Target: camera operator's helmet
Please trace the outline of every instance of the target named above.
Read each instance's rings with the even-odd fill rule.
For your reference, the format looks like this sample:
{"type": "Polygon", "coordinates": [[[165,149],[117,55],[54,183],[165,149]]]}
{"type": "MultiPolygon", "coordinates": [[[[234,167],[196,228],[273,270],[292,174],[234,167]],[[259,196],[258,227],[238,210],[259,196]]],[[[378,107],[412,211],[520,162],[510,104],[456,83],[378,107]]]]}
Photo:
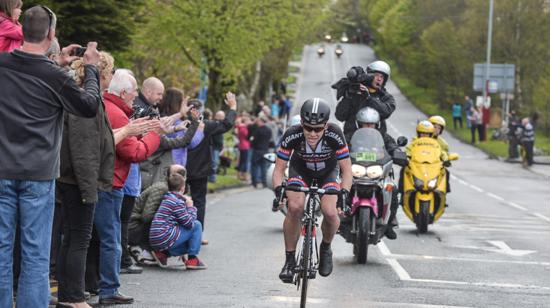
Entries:
{"type": "Polygon", "coordinates": [[[446,122],[445,120],[442,116],[436,115],[435,116],[431,116],[428,120],[429,121],[434,125],[439,125],[442,127],[441,131],[442,133],[446,126],[446,122]]]}
{"type": "Polygon", "coordinates": [[[416,130],[418,136],[420,133],[426,133],[431,135],[429,136],[433,136],[435,129],[433,125],[430,121],[426,120],[422,120],[424,121],[420,121],[418,124],[417,123],[416,130]]]}
{"type": "Polygon", "coordinates": [[[389,65],[384,61],[377,60],[367,65],[367,73],[373,73],[377,72],[383,74],[385,78],[384,79],[383,87],[386,83],[390,78],[391,74],[391,69],[389,65]]]}
{"type": "Polygon", "coordinates": [[[300,124],[301,120],[301,116],[300,115],[296,115],[294,116],[290,119],[289,126],[292,126],[300,124]]]}
{"type": "Polygon", "coordinates": [[[305,101],[302,106],[300,112],[301,122],[312,125],[324,124],[324,123],[328,122],[330,114],[330,108],[328,104],[324,100],[320,98],[313,98],[305,101]]]}
{"type": "Polygon", "coordinates": [[[365,107],[361,109],[360,109],[356,116],[356,119],[358,127],[361,127],[361,124],[378,124],[380,120],[380,116],[378,112],[374,109],[370,107],[365,107]]]}

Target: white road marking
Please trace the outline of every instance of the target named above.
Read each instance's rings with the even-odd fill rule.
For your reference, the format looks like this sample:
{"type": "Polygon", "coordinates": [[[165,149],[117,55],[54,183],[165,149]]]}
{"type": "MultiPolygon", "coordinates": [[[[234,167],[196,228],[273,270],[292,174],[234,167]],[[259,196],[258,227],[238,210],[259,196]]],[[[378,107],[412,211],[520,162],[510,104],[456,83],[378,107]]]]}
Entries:
{"type": "Polygon", "coordinates": [[[444,280],[420,279],[411,279],[408,281],[415,282],[430,283],[443,284],[447,284],[469,286],[484,287],[503,288],[520,289],[543,290],[550,290],[550,287],[531,285],[511,284],[497,283],[475,282],[452,281],[444,280]]]}
{"type": "Polygon", "coordinates": [[[420,255],[390,254],[390,258],[406,260],[417,260],[421,261],[430,260],[451,261],[460,262],[468,262],[491,263],[513,264],[520,265],[530,265],[535,266],[550,267],[550,262],[527,261],[515,260],[491,259],[484,258],[482,259],[472,258],[454,257],[442,256],[420,255]]]}
{"type": "Polygon", "coordinates": [[[388,257],[392,255],[391,252],[388,247],[387,247],[383,241],[381,241],[377,246],[380,252],[385,258],[394,271],[398,276],[400,280],[410,280],[411,278],[407,271],[402,267],[396,259],[390,257],[388,257]]]}
{"type": "Polygon", "coordinates": [[[513,202],[507,202],[506,204],[510,206],[523,211],[527,211],[528,210],[524,207],[517,204],[513,202]]]}
{"type": "MultiPolygon", "coordinates": [[[[290,303],[300,303],[301,299],[300,297],[296,297],[278,296],[271,296],[270,299],[275,302],[290,303]]],[[[307,297],[307,301],[308,303],[319,304],[328,303],[329,301],[328,299],[316,298],[307,297]]]]}
{"type": "Polygon", "coordinates": [[[547,217],[539,213],[533,213],[533,215],[544,220],[548,222],[550,222],[550,218],[547,217]]]}
{"type": "Polygon", "coordinates": [[[481,193],[485,192],[484,191],[484,190],[472,184],[468,184],[469,187],[481,193]]]}
{"type": "Polygon", "coordinates": [[[458,182],[463,185],[468,186],[468,183],[466,181],[459,179],[458,178],[458,182]]]}
{"type": "Polygon", "coordinates": [[[529,254],[537,252],[533,250],[519,250],[513,249],[507,245],[504,241],[488,241],[490,244],[495,246],[499,249],[493,251],[496,252],[501,253],[513,256],[523,256],[529,254]]]}
{"type": "Polygon", "coordinates": [[[505,201],[504,198],[501,197],[492,193],[488,192],[485,194],[490,197],[497,200],[505,202],[503,201],[505,201]]]}

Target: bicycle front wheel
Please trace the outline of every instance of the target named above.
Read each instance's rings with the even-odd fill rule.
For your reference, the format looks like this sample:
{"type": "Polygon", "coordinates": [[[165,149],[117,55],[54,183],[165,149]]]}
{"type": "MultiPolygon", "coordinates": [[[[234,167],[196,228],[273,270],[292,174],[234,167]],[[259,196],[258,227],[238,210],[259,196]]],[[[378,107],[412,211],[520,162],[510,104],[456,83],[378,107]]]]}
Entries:
{"type": "Polygon", "coordinates": [[[304,226],[305,232],[302,251],[301,270],[301,302],[300,307],[302,308],[306,307],[307,298],[307,294],[309,275],[311,268],[312,239],[313,224],[311,221],[306,225],[304,226]]]}

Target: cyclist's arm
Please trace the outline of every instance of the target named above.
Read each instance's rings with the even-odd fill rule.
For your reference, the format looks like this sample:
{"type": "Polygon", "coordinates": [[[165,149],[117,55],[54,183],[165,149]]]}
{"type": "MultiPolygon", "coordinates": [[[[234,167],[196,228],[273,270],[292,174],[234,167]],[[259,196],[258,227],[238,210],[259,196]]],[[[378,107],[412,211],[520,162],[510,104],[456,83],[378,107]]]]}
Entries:
{"type": "Polygon", "coordinates": [[[338,161],[340,169],[342,182],[341,184],[341,188],[346,189],[349,191],[351,189],[352,183],[351,160],[348,156],[348,158],[342,159],[338,161]]]}
{"type": "Polygon", "coordinates": [[[284,172],[286,168],[287,164],[287,161],[279,158],[277,156],[276,160],[272,178],[273,187],[277,187],[281,185],[283,181],[284,176],[284,172]]]}

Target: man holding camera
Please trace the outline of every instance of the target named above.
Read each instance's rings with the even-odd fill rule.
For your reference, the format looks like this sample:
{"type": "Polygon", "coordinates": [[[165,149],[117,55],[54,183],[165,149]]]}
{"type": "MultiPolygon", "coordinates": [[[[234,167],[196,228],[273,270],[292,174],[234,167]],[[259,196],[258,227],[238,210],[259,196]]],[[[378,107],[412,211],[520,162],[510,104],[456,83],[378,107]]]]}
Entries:
{"type": "MultiPolygon", "coordinates": [[[[386,91],[385,86],[390,77],[391,70],[389,65],[383,61],[375,61],[367,65],[366,73],[360,66],[352,67],[347,73],[347,78],[343,78],[331,87],[337,90],[337,98],[339,102],[336,108],[335,115],[337,119],[344,122],[344,135],[349,145],[354,132],[359,128],[356,119],[357,114],[362,108],[367,107],[373,108],[379,113],[380,121],[378,128],[383,137],[386,149],[389,154],[393,156],[394,150],[398,148],[397,144],[393,138],[388,134],[385,119],[389,118],[396,108],[395,100],[392,95],[386,91]]],[[[394,240],[397,236],[392,227],[398,224],[394,222],[397,209],[397,202],[392,202],[390,218],[389,218],[392,223],[386,230],[386,237],[394,240]]],[[[396,191],[392,199],[397,200],[396,191]]]]}
{"type": "Polygon", "coordinates": [[[159,117],[159,104],[163,97],[164,91],[165,90],[164,85],[161,80],[155,77],[149,77],[143,81],[142,88],[138,96],[135,100],[133,105],[134,113],[131,118],[139,118],[147,116],[152,117],[159,117]]]}

